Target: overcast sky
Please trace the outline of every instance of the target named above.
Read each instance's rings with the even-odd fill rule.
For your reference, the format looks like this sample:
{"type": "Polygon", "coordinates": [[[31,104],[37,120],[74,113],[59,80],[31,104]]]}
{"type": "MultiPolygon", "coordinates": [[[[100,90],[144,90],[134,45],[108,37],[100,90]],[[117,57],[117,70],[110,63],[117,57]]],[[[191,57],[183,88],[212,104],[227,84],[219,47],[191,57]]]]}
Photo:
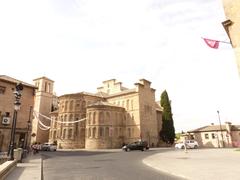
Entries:
{"type": "Polygon", "coordinates": [[[155,98],[159,101],[161,92],[166,89],[172,102],[173,115],[176,131],[194,129],[212,123],[218,124],[217,110],[219,110],[222,123],[229,120],[235,124],[240,124],[240,83],[234,55],[230,45],[221,43],[218,49],[210,49],[200,37],[205,37],[225,41],[229,40],[221,24],[225,19],[223,8],[220,0],[91,0],[43,0],[39,1],[25,0],[8,0],[0,2],[0,73],[31,83],[32,79],[42,76],[46,76],[55,81],[55,90],[58,95],[83,91],[96,92],[96,88],[101,86],[102,81],[114,78],[122,82],[125,87],[133,88],[135,82],[142,78],[150,80],[153,88],[157,89],[155,98]]]}

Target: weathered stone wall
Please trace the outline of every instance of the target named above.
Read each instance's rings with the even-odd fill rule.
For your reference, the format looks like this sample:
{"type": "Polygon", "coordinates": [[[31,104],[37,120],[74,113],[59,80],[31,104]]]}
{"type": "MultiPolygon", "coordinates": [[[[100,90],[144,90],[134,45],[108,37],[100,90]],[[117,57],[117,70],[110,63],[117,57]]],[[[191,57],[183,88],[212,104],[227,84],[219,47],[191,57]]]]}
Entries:
{"type": "Polygon", "coordinates": [[[122,145],[124,136],[123,131],[125,127],[123,123],[124,119],[124,108],[113,106],[99,105],[94,106],[88,107],[87,111],[86,132],[86,146],[84,146],[88,149],[93,149],[114,148],[120,148],[122,145]]]}
{"type": "Polygon", "coordinates": [[[56,117],[52,113],[52,118],[56,118],[60,121],[71,121],[87,117],[86,118],[86,122],[72,124],[56,123],[51,124],[50,137],[51,141],[57,140],[59,148],[88,148],[92,149],[111,148],[120,148],[123,143],[130,143],[142,139],[149,142],[150,146],[158,144],[159,140],[158,134],[161,128],[162,123],[161,110],[158,105],[156,108],[155,95],[155,90],[150,87],[151,82],[144,80],[140,80],[140,83],[136,83],[136,88],[132,89],[127,89],[121,86],[121,83],[116,83],[115,80],[104,81],[104,86],[97,89],[104,94],[99,93],[95,95],[88,93],[67,94],[59,97],[59,108],[56,117]]]}
{"type": "MultiPolygon", "coordinates": [[[[90,104],[95,102],[102,98],[101,97],[86,95],[83,93],[78,93],[76,94],[70,94],[64,95],[59,98],[59,109],[57,115],[56,114],[55,116],[53,112],[52,118],[54,118],[58,120],[59,121],[64,122],[75,121],[86,118],[86,107],[90,104]]],[[[86,124],[85,120],[80,122],[74,123],[56,123],[52,122],[51,127],[51,140],[57,140],[59,149],[60,148],[68,149],[75,148],[84,148],[85,146],[85,134],[86,124]]]]}
{"type": "Polygon", "coordinates": [[[124,114],[125,119],[123,123],[124,123],[126,128],[124,130],[124,143],[128,143],[136,141],[140,139],[140,122],[139,95],[136,91],[132,91],[131,93],[122,94],[117,96],[109,97],[108,100],[111,103],[124,108],[126,112],[124,114]]]}
{"type": "Polygon", "coordinates": [[[238,67],[239,75],[240,73],[240,35],[239,31],[240,27],[240,17],[239,13],[240,9],[240,5],[239,0],[223,0],[223,4],[226,17],[226,19],[228,19],[232,21],[232,23],[228,28],[229,35],[231,40],[232,44],[236,57],[238,67]]]}
{"type": "Polygon", "coordinates": [[[140,129],[142,137],[142,139],[147,141],[148,142],[150,146],[155,146],[159,143],[158,124],[156,110],[155,105],[156,107],[155,96],[155,89],[150,88],[151,82],[148,81],[143,79],[139,81],[141,82],[140,83],[136,83],[136,87],[137,87],[139,93],[140,113],[140,129]]]}
{"type": "MultiPolygon", "coordinates": [[[[45,77],[43,77],[33,80],[35,84],[38,88],[36,91],[34,106],[34,111],[38,112],[48,117],[50,116],[51,108],[52,110],[53,98],[53,81],[45,77]]],[[[32,137],[31,142],[38,142],[43,143],[48,142],[49,135],[49,131],[43,130],[39,128],[38,118],[34,118],[33,120],[32,127],[32,133],[36,134],[36,136],[34,137],[32,137]]],[[[39,116],[39,118],[44,125],[49,126],[50,126],[50,121],[43,117],[39,116]]]]}
{"type": "MultiPolygon", "coordinates": [[[[0,85],[1,87],[5,87],[5,92],[2,94],[0,94],[0,150],[3,151],[7,151],[10,141],[11,135],[11,131],[13,119],[14,109],[14,105],[15,97],[13,93],[16,85],[17,84],[9,82],[1,81],[0,79],[0,85]],[[8,125],[3,125],[2,123],[2,119],[8,111],[10,119],[10,124],[8,125]]],[[[26,142],[27,136],[28,135],[29,137],[30,133],[30,132],[27,133],[28,129],[28,125],[27,121],[29,120],[30,107],[32,106],[33,108],[34,98],[34,88],[32,87],[24,86],[24,88],[22,92],[22,96],[20,100],[21,104],[20,110],[18,112],[16,126],[16,131],[15,142],[17,147],[21,146],[26,142]]]]}

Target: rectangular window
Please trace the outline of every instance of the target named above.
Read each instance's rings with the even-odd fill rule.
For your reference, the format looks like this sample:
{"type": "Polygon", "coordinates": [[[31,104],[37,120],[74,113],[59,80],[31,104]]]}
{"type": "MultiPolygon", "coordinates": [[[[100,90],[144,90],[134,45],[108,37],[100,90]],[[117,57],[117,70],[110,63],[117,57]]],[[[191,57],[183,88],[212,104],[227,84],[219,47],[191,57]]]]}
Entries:
{"type": "Polygon", "coordinates": [[[47,82],[45,82],[45,87],[44,88],[46,93],[47,91],[47,82]]]}
{"type": "Polygon", "coordinates": [[[215,139],[216,138],[216,134],[214,133],[212,133],[212,139],[215,139]]]}
{"type": "Polygon", "coordinates": [[[207,134],[203,134],[205,135],[205,139],[209,139],[209,135],[207,134]]]}
{"type": "Polygon", "coordinates": [[[131,130],[132,129],[128,128],[128,137],[131,137],[131,130]]]}
{"type": "Polygon", "coordinates": [[[0,94],[4,94],[6,89],[6,87],[0,86],[0,94]]]}
{"type": "Polygon", "coordinates": [[[129,110],[129,100],[127,100],[126,105],[126,109],[129,110]]]}
{"type": "Polygon", "coordinates": [[[125,105],[124,101],[122,101],[122,107],[126,106],[125,105]]]}

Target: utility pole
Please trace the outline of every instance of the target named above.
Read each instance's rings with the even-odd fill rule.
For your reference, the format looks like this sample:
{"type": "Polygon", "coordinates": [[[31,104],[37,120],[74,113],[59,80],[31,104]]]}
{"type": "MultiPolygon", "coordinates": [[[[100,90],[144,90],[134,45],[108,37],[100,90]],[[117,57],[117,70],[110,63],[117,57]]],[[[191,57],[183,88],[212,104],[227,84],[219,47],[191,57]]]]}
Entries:
{"type": "Polygon", "coordinates": [[[223,144],[223,147],[225,147],[224,139],[223,138],[222,127],[220,117],[219,111],[217,110],[219,122],[220,126],[220,130],[223,144]]]}
{"type": "Polygon", "coordinates": [[[28,135],[29,137],[29,133],[31,125],[32,110],[32,106],[30,106],[29,114],[29,118],[27,122],[27,129],[26,138],[25,145],[25,149],[28,149],[29,141],[28,142],[29,138],[28,135]]]}

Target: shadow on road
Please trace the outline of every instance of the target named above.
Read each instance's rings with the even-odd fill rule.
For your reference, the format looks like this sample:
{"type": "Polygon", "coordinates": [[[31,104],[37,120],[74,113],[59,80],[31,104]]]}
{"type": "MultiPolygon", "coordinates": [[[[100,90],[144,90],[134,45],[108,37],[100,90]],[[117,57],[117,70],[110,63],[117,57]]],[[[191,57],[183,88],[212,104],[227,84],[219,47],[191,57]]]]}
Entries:
{"type": "Polygon", "coordinates": [[[43,160],[56,157],[57,156],[63,157],[68,156],[68,157],[71,156],[91,156],[105,154],[118,153],[116,152],[106,152],[100,151],[102,152],[98,151],[63,151],[49,152],[45,151],[47,152],[42,151],[42,152],[39,153],[42,155],[43,160]]]}

